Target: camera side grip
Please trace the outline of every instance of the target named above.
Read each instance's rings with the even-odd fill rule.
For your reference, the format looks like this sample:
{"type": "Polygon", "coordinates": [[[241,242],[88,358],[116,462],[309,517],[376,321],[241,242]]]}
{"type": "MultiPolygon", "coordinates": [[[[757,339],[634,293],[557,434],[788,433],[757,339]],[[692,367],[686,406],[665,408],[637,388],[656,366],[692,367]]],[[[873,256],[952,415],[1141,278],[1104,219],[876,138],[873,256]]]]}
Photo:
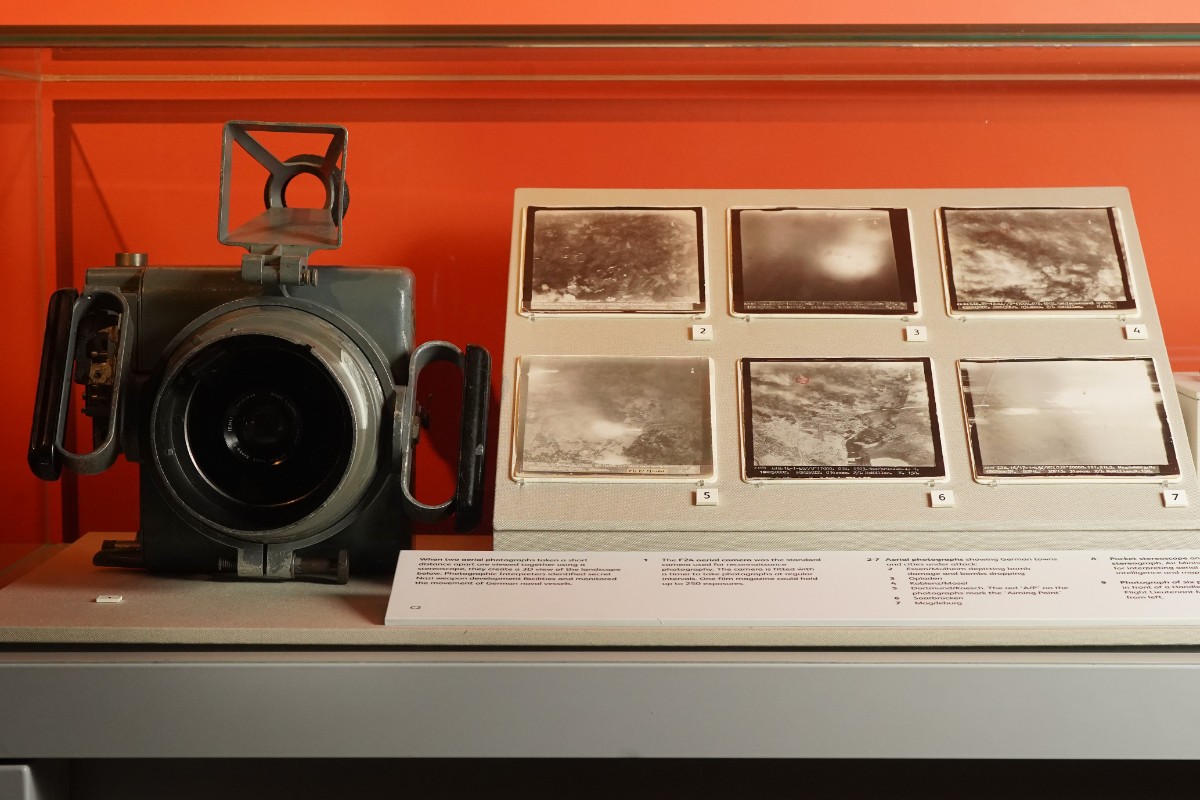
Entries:
{"type": "Polygon", "coordinates": [[[119,291],[91,290],[81,295],[73,289],[62,289],[54,293],[49,304],[27,461],[35,475],[44,480],[57,480],[63,466],[81,474],[98,474],[113,465],[120,451],[119,429],[125,382],[132,356],[133,324],[128,302],[119,291]],[[83,412],[93,418],[93,450],[76,454],[66,448],[65,437],[72,379],[85,387],[83,412]],[[76,358],[81,345],[87,348],[82,358],[76,358]]]}
{"type": "Polygon", "coordinates": [[[457,365],[463,373],[463,396],[458,467],[454,497],[436,505],[425,504],[413,497],[411,490],[413,459],[411,447],[403,462],[400,473],[402,500],[406,514],[415,521],[425,523],[438,522],[453,512],[455,516],[455,531],[467,531],[476,526],[482,516],[485,456],[490,386],[491,359],[486,349],[476,345],[468,345],[465,354],[448,341],[430,341],[417,347],[411,356],[407,389],[403,395],[399,419],[410,427],[410,441],[415,443],[419,428],[415,421],[418,411],[416,404],[416,388],[419,375],[424,367],[436,361],[448,361],[457,365]]]}
{"type": "Polygon", "coordinates": [[[472,530],[479,524],[483,509],[484,465],[486,446],[489,403],[491,365],[490,353],[479,345],[467,344],[463,369],[463,396],[459,462],[455,498],[455,529],[460,532],[472,530]]]}
{"type": "Polygon", "coordinates": [[[79,294],[73,287],[54,291],[49,300],[27,459],[34,476],[47,481],[57,480],[61,475],[62,461],[54,446],[59,432],[64,427],[63,410],[60,400],[64,386],[69,380],[67,352],[71,345],[72,333],[71,325],[72,311],[79,294]]]}

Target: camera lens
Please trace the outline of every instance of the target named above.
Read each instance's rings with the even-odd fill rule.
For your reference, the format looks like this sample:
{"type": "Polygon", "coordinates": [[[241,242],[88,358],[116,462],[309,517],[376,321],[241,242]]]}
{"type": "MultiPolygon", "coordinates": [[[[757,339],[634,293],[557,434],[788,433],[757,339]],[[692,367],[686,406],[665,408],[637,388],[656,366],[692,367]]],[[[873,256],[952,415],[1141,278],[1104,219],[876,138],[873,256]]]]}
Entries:
{"type": "Polygon", "coordinates": [[[167,365],[152,415],[151,453],[162,477],[183,508],[224,533],[258,541],[294,541],[329,529],[358,502],[376,475],[382,396],[379,383],[361,351],[328,322],[293,308],[247,308],[219,317],[190,337],[167,365]]]}
{"type": "Polygon", "coordinates": [[[200,477],[232,502],[253,507],[257,518],[272,508],[281,519],[313,511],[345,471],[352,437],[350,409],[328,372],[314,360],[305,347],[261,336],[240,336],[222,340],[198,354],[189,376],[192,382],[184,411],[183,423],[190,462],[200,477]]]}
{"type": "Polygon", "coordinates": [[[227,410],[223,426],[225,443],[231,452],[249,462],[277,466],[282,465],[300,444],[302,424],[299,410],[291,400],[274,390],[245,392],[227,410]]]}

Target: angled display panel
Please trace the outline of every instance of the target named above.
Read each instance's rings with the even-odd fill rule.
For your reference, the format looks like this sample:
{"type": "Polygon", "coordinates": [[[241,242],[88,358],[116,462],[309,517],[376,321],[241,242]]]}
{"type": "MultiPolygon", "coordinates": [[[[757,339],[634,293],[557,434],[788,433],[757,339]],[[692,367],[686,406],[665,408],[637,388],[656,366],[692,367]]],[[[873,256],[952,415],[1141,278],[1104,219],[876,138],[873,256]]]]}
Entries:
{"type": "MultiPolygon", "coordinates": [[[[1132,204],[1124,188],[1006,188],[1002,189],[527,189],[515,194],[506,340],[506,382],[500,419],[519,437],[500,452],[551,452],[555,439],[571,451],[603,452],[583,441],[594,421],[569,416],[578,399],[553,398],[543,405],[572,424],[548,428],[520,402],[528,378],[515,369],[528,357],[569,359],[710,359],[713,390],[711,412],[713,475],[685,468],[676,482],[608,475],[613,465],[504,464],[497,471],[494,546],[503,550],[813,550],[1134,547],[1178,547],[1200,536],[1196,471],[1179,439],[1184,427],[1132,204]],[[522,248],[530,208],[700,208],[710,252],[727,254],[726,270],[710,265],[707,295],[725,299],[702,314],[521,314],[522,248]],[[953,285],[958,309],[915,299],[944,297],[953,285]],[[749,294],[775,310],[749,309],[749,294]],[[900,302],[884,314],[870,304],[900,302]],[[988,391],[997,375],[1006,391],[988,391]]],[[[622,382],[575,382],[578,397],[603,396],[622,382]]],[[[613,423],[636,438],[658,423],[631,417],[613,423]]],[[[646,406],[645,398],[620,402],[631,410],[646,406]]],[[[666,461],[645,468],[673,471],[666,461]]]]}

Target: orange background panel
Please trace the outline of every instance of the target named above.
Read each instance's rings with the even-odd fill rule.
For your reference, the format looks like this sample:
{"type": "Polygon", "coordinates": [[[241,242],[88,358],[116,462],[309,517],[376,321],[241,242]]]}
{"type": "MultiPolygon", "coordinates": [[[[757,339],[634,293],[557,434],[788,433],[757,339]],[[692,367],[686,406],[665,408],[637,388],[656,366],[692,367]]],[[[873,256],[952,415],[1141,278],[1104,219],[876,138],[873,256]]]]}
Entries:
{"type": "Polygon", "coordinates": [[[603,3],[575,3],[558,0],[519,0],[504,2],[421,3],[408,0],[392,3],[365,0],[331,3],[326,0],[262,0],[252,3],[219,0],[203,3],[162,3],[155,0],[123,0],[119,3],[99,4],[85,0],[57,0],[53,3],[17,5],[5,11],[4,25],[577,25],[600,24],[955,24],[1155,23],[1195,21],[1199,15],[1195,3],[1187,0],[1092,0],[1088,2],[1045,2],[1041,0],[1009,0],[1003,3],[965,3],[960,0],[846,0],[836,3],[798,2],[794,0],[609,0],[603,3]]]}
{"type": "MultiPolygon", "coordinates": [[[[124,464],[104,475],[65,482],[60,527],[56,491],[29,478],[23,461],[46,296],[55,285],[81,285],[85,268],[109,263],[115,250],[147,251],[153,264],[239,264],[240,252],[215,241],[221,125],[229,118],[343,123],[351,131],[348,175],[353,197],[341,250],[315,254],[314,264],[403,265],[415,271],[418,341],[439,338],[486,345],[500,367],[515,189],[520,187],[687,188],[857,188],[1129,186],[1174,369],[1200,369],[1200,333],[1194,309],[1200,278],[1194,266],[1200,232],[1191,196],[1200,179],[1194,137],[1200,118],[1200,47],[1168,48],[903,48],[639,50],[246,51],[45,51],[38,54],[45,82],[6,82],[0,165],[14,179],[5,214],[24,233],[13,261],[41,266],[18,277],[20,303],[14,322],[19,362],[3,377],[0,467],[18,513],[0,541],[39,541],[89,530],[129,530],[137,526],[135,470],[124,464]]],[[[423,444],[419,494],[430,501],[448,492],[449,470],[433,461],[452,438],[435,431],[423,444]]],[[[479,547],[479,538],[454,542],[479,547]]]]}
{"type": "MultiPolygon", "coordinates": [[[[58,487],[38,481],[30,474],[25,461],[34,389],[38,370],[37,359],[41,346],[45,302],[55,277],[44,269],[39,222],[39,185],[37,87],[28,81],[0,79],[0,207],[5,232],[3,289],[4,313],[0,367],[0,481],[0,503],[7,523],[0,525],[0,542],[41,542],[58,532],[58,487]]],[[[10,53],[0,59],[0,69],[28,69],[28,59],[10,53]]]]}

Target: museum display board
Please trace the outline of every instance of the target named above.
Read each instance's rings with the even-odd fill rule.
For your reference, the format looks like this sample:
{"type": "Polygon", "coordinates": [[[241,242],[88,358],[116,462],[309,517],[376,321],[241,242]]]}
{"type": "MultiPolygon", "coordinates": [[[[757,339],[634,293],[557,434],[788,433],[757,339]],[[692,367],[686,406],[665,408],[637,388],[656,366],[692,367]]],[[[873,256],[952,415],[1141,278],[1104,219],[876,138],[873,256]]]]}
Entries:
{"type": "Polygon", "coordinates": [[[514,550],[658,550],[1049,549],[1080,547],[1192,547],[1199,528],[1195,512],[1179,502],[1198,490],[1132,206],[1124,189],[979,189],[900,190],[520,190],[516,198],[497,479],[495,548],[514,550]]]}

